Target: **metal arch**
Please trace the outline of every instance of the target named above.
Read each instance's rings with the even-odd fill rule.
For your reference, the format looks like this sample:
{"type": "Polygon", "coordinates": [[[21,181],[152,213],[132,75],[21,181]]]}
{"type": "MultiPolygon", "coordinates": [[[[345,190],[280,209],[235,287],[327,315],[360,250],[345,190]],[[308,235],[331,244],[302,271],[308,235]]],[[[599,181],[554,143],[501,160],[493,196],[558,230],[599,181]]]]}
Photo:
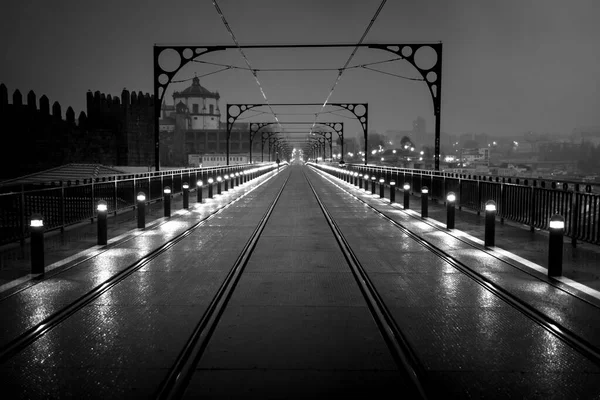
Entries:
{"type": "MultiPolygon", "coordinates": [[[[282,132],[262,132],[261,135],[261,162],[264,162],[264,145],[265,141],[270,140],[271,136],[277,135],[278,134],[282,132]]],[[[269,141],[269,160],[270,158],[270,147],[271,143],[269,141]]]]}
{"type": "Polygon", "coordinates": [[[250,163],[252,163],[252,149],[254,137],[257,132],[261,129],[266,126],[267,126],[272,123],[255,122],[251,122],[249,127],[250,133],[249,131],[249,136],[250,144],[249,142],[250,163]]]}
{"type": "Polygon", "coordinates": [[[363,130],[363,134],[365,143],[365,160],[364,162],[367,166],[368,130],[368,103],[330,103],[331,106],[335,106],[343,108],[351,112],[359,122],[363,130]],[[359,115],[356,111],[356,106],[363,106],[365,109],[364,114],[359,115]]]}
{"type": "MultiPolygon", "coordinates": [[[[310,122],[287,121],[285,122],[250,122],[250,159],[252,159],[252,145],[255,134],[263,128],[267,126],[274,125],[297,124],[310,124],[310,122]]],[[[342,153],[342,157],[340,161],[343,165],[344,136],[343,132],[344,126],[344,122],[318,122],[315,124],[325,126],[330,128],[335,131],[340,139],[341,143],[342,153]]],[[[330,146],[330,154],[332,154],[332,139],[330,136],[329,140],[330,146]]],[[[276,132],[279,133],[287,133],[285,132],[276,132]]],[[[254,106],[258,108],[258,105],[254,106]]]]}
{"type": "MultiPolygon", "coordinates": [[[[326,131],[322,132],[318,131],[316,132],[310,132],[313,134],[317,134],[322,136],[325,140],[325,141],[329,143],[330,151],[330,158],[333,159],[332,148],[332,142],[333,142],[332,138],[332,134],[330,131],[326,131]]],[[[326,160],[326,152],[324,147],[324,157],[326,160]]]]}
{"type": "Polygon", "coordinates": [[[155,170],[160,171],[159,162],[160,132],[159,121],[161,110],[162,102],[166,93],[167,88],[172,81],[173,77],[187,64],[197,58],[211,52],[227,50],[227,46],[209,46],[153,45],[153,64],[154,108],[154,128],[155,150],[155,170]],[[179,55],[179,65],[170,71],[165,70],[160,64],[159,59],[161,54],[168,50],[173,50],[179,55]]]}
{"type": "Polygon", "coordinates": [[[443,44],[439,42],[435,43],[409,44],[411,43],[391,45],[375,44],[368,45],[369,48],[373,48],[390,52],[406,60],[420,73],[428,87],[432,98],[435,118],[435,150],[434,154],[435,170],[439,171],[441,120],[441,98],[442,76],[442,56],[443,44]],[[429,68],[420,68],[415,61],[415,55],[419,49],[430,47],[436,54],[436,63],[429,68]]]}
{"type": "Polygon", "coordinates": [[[327,126],[335,131],[340,139],[341,145],[341,155],[340,164],[344,164],[345,163],[343,158],[344,156],[344,126],[343,122],[321,122],[323,123],[319,123],[319,124],[327,126]],[[337,124],[341,126],[338,128],[337,124]]]}
{"type": "MultiPolygon", "coordinates": [[[[209,52],[225,50],[235,48],[327,48],[356,47],[356,44],[327,44],[317,45],[289,44],[287,45],[246,45],[190,46],[154,46],[154,76],[155,110],[154,120],[155,124],[155,153],[156,169],[159,170],[159,129],[158,122],[164,93],[174,74],[190,61],[209,52]],[[167,71],[161,68],[158,61],[160,53],[169,49],[176,51],[180,58],[180,65],[172,71],[167,71]],[[160,83],[159,79],[164,73],[167,78],[166,83],[160,83]],[[187,57],[183,54],[187,49],[193,54],[187,57]],[[159,83],[163,90],[159,97],[159,83]]],[[[441,111],[442,53],[442,42],[436,43],[425,43],[359,44],[358,47],[364,47],[391,52],[406,60],[418,70],[427,84],[434,103],[434,113],[436,118],[435,147],[435,169],[439,171],[440,143],[441,111]],[[414,56],[418,50],[425,47],[433,48],[437,57],[436,63],[428,69],[422,69],[415,64],[414,56]]],[[[363,127],[366,145],[368,118],[360,122],[363,127]]],[[[228,117],[228,139],[227,154],[229,154],[229,137],[231,130],[228,117]]],[[[365,165],[367,162],[368,152],[365,150],[365,165]]],[[[229,118],[229,108],[227,112],[229,118]]],[[[226,161],[229,162],[229,156],[226,161]]]]}

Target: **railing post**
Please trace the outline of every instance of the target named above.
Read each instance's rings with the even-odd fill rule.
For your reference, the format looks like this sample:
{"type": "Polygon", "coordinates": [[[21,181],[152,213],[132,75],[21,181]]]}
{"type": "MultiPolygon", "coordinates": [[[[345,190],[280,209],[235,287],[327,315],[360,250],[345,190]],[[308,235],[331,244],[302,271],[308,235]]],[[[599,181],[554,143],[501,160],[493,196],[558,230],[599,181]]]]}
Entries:
{"type": "Polygon", "coordinates": [[[114,190],[113,195],[114,215],[116,216],[117,214],[118,203],[117,202],[117,182],[118,181],[114,180],[114,184],[113,186],[114,190]]]}
{"type": "Polygon", "coordinates": [[[62,233],[64,232],[65,222],[65,203],[64,188],[65,187],[61,186],[60,205],[59,203],[60,213],[60,222],[61,220],[60,232],[62,233]]]}
{"type": "Polygon", "coordinates": [[[578,225],[579,209],[579,203],[578,199],[577,192],[573,192],[573,198],[571,212],[571,244],[573,248],[576,248],[577,244],[578,225]]]}
{"type": "Polygon", "coordinates": [[[535,188],[533,185],[531,188],[530,215],[530,232],[534,232],[535,230],[536,205],[536,193],[535,188]]]}

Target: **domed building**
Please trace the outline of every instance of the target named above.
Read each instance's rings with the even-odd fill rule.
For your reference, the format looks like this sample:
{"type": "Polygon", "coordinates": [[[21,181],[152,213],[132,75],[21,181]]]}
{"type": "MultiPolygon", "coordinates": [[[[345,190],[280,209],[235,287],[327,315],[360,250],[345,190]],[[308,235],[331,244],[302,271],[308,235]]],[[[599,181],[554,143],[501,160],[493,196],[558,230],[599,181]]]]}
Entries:
{"type": "MultiPolygon", "coordinates": [[[[212,92],[200,84],[200,80],[196,75],[192,80],[192,84],[183,90],[172,92],[173,104],[163,103],[159,122],[160,140],[160,158],[162,166],[191,166],[190,160],[206,154],[226,154],[226,123],[221,121],[221,112],[219,106],[220,96],[218,92],[212,92]]],[[[235,123],[230,138],[230,154],[247,154],[249,150],[248,123],[235,123]]]]}

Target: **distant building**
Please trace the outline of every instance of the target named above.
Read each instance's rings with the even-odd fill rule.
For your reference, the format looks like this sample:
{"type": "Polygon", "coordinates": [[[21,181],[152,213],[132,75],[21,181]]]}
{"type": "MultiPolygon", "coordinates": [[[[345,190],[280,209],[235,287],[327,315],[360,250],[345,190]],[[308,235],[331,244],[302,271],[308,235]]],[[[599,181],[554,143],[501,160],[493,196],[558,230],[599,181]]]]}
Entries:
{"type": "MultiPolygon", "coordinates": [[[[162,103],[159,125],[161,146],[161,165],[176,166],[188,166],[191,154],[195,158],[207,154],[225,154],[227,150],[226,142],[227,138],[226,123],[221,121],[221,113],[219,103],[220,96],[218,92],[213,92],[200,85],[199,77],[193,77],[191,85],[180,92],[173,92],[173,104],[162,103]]],[[[230,140],[230,154],[249,154],[249,127],[247,123],[235,123],[232,130],[230,140]]],[[[260,152],[260,138],[256,137],[253,144],[254,157],[260,152]]]]}

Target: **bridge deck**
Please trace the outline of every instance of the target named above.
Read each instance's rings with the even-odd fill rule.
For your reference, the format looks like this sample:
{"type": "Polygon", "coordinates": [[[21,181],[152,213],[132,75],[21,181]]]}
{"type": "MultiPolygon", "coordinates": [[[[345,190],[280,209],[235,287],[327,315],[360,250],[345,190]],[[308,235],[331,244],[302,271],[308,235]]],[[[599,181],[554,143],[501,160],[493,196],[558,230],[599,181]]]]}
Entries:
{"type": "Polygon", "coordinates": [[[311,168],[292,166],[227,192],[168,221],[113,245],[86,261],[57,268],[43,280],[29,282],[0,295],[1,387],[25,398],[154,397],[159,391],[185,397],[304,398],[311,396],[378,396],[391,391],[412,399],[422,390],[429,398],[476,397],[592,398],[600,395],[600,336],[600,300],[524,266],[504,252],[486,249],[463,236],[445,230],[311,168]],[[120,272],[123,280],[102,285],[120,272]],[[175,241],[158,253],[152,253],[169,240],[175,241]],[[101,289],[81,302],[82,297],[101,285],[101,289]],[[371,205],[399,225],[375,213],[371,205]]]}

